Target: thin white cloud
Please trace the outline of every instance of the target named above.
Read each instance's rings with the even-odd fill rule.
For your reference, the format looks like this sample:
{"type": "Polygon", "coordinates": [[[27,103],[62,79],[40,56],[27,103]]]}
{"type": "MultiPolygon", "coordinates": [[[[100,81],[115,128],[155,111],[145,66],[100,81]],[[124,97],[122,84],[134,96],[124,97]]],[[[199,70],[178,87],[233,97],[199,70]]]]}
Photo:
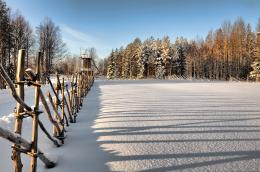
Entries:
{"type": "Polygon", "coordinates": [[[64,33],[69,35],[75,39],[81,41],[88,42],[86,41],[91,40],[94,39],[90,37],[90,36],[83,32],[81,32],[68,26],[64,25],[61,27],[61,29],[64,33]]]}
{"type": "Polygon", "coordinates": [[[88,34],[84,32],[78,30],[66,25],[61,25],[61,30],[63,35],[63,39],[71,51],[73,53],[74,53],[78,54],[80,50],[80,47],[83,51],[85,48],[94,47],[97,49],[97,53],[103,57],[107,55],[110,50],[110,47],[105,45],[96,37],[88,34]]]}

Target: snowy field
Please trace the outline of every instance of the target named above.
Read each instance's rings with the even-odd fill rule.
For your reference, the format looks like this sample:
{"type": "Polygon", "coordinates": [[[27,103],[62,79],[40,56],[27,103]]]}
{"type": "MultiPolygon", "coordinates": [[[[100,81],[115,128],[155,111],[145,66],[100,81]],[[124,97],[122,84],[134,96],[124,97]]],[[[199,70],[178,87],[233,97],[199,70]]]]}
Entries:
{"type": "MultiPolygon", "coordinates": [[[[56,148],[40,133],[40,148],[48,153],[49,157],[54,159],[58,162],[58,166],[49,170],[43,169],[43,164],[39,161],[39,171],[60,172],[75,171],[79,172],[120,171],[194,171],[198,172],[205,171],[260,171],[260,83],[218,82],[167,81],[148,80],[144,81],[95,81],[95,83],[84,102],[84,106],[78,116],[78,123],[70,125],[64,147],[56,148]]],[[[0,91],[0,113],[0,126],[12,129],[13,124],[12,117],[5,121],[6,114],[10,113],[12,99],[7,96],[7,91],[0,91]]],[[[0,172],[6,172],[13,171],[10,157],[11,150],[8,142],[0,138],[0,172]]],[[[29,118],[24,129],[25,137],[30,138],[30,120],[29,118]]],[[[25,168],[28,172],[29,159],[23,156],[25,168]]],[[[45,120],[45,115],[41,115],[42,120],[45,120]]]]}

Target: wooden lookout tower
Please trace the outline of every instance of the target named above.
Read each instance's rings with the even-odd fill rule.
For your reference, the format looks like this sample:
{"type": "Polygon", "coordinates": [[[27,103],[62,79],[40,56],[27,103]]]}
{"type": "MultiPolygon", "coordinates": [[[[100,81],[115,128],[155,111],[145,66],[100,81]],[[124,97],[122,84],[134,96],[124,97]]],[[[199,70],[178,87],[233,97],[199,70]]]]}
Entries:
{"type": "Polygon", "coordinates": [[[87,73],[87,75],[89,75],[93,76],[93,71],[92,62],[92,58],[86,54],[82,54],[81,56],[82,62],[81,72],[87,73]]]}

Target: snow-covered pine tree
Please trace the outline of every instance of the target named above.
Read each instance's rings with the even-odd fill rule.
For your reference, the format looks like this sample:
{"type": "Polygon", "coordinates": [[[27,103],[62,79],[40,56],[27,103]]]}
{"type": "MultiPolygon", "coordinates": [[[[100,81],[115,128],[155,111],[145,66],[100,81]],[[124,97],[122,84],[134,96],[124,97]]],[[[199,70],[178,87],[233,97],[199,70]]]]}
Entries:
{"type": "Polygon", "coordinates": [[[139,56],[141,56],[141,48],[140,48],[142,44],[141,40],[138,38],[136,38],[133,42],[131,47],[130,60],[131,61],[130,66],[130,78],[136,78],[139,72],[138,73],[139,68],[138,70],[138,64],[139,56]]]}
{"type": "Polygon", "coordinates": [[[132,45],[132,49],[133,51],[131,55],[131,63],[130,68],[131,66],[130,72],[130,76],[140,78],[138,79],[143,78],[143,74],[144,72],[143,67],[144,69],[143,65],[144,67],[142,52],[142,43],[140,39],[138,38],[136,38],[133,43],[132,45]]]}
{"type": "Polygon", "coordinates": [[[163,62],[162,57],[160,55],[159,53],[159,55],[156,59],[156,66],[155,75],[156,79],[163,79],[165,75],[165,68],[162,62],[163,62]]]}
{"type": "Polygon", "coordinates": [[[197,78],[199,75],[199,71],[204,70],[199,68],[198,69],[199,63],[198,65],[199,60],[195,60],[201,58],[200,55],[198,47],[198,45],[195,41],[191,41],[190,44],[187,54],[186,61],[186,69],[187,77],[192,78],[197,78]]]}
{"type": "Polygon", "coordinates": [[[145,57],[143,53],[144,47],[142,44],[138,49],[138,55],[139,53],[137,63],[138,67],[138,71],[137,76],[138,79],[143,79],[144,77],[145,65],[147,62],[147,60],[145,60],[145,57]]]}
{"type": "Polygon", "coordinates": [[[138,78],[148,77],[147,76],[147,68],[150,49],[150,48],[147,43],[147,42],[146,40],[143,44],[142,49],[142,53],[138,62],[139,69],[138,78]]]}
{"type": "Polygon", "coordinates": [[[109,57],[108,58],[108,63],[107,78],[110,79],[115,79],[115,57],[113,49],[109,57]]]}
{"type": "Polygon", "coordinates": [[[252,68],[251,65],[255,59],[256,55],[255,56],[256,44],[256,38],[255,34],[252,30],[250,24],[248,24],[246,30],[246,43],[244,49],[245,50],[244,57],[244,65],[241,71],[240,77],[242,78],[249,79],[250,72],[252,68]]]}
{"type": "Polygon", "coordinates": [[[162,48],[162,41],[158,39],[156,42],[156,46],[154,48],[153,46],[155,61],[156,67],[155,71],[155,75],[156,79],[163,79],[163,78],[165,74],[165,69],[163,63],[162,48]]]}
{"type": "Polygon", "coordinates": [[[122,77],[125,78],[129,78],[130,74],[130,65],[131,49],[132,43],[131,43],[127,45],[124,51],[124,55],[122,56],[124,56],[122,60],[122,77]]]}
{"type": "Polygon", "coordinates": [[[255,59],[251,66],[253,69],[254,70],[250,72],[250,77],[255,79],[256,81],[260,81],[260,32],[258,32],[257,35],[256,51],[255,52],[255,59]]]}
{"type": "Polygon", "coordinates": [[[113,54],[114,66],[114,78],[121,78],[121,61],[120,50],[118,49],[116,49],[113,54]]]}
{"type": "Polygon", "coordinates": [[[159,39],[155,40],[152,36],[148,41],[147,39],[147,50],[148,50],[146,55],[148,59],[148,66],[147,64],[148,71],[148,75],[150,75],[154,76],[159,79],[162,73],[163,73],[162,58],[161,58],[159,49],[160,45],[160,41],[159,39]]]}
{"type": "Polygon", "coordinates": [[[188,48],[189,45],[187,40],[181,37],[182,38],[177,38],[175,43],[177,56],[176,65],[177,69],[176,74],[184,78],[186,78],[186,55],[188,48]]]}
{"type": "Polygon", "coordinates": [[[116,57],[117,55],[116,62],[116,66],[117,70],[116,75],[117,78],[122,78],[123,72],[123,68],[122,63],[124,56],[124,48],[122,47],[120,47],[120,50],[119,48],[117,53],[116,57]]]}
{"type": "Polygon", "coordinates": [[[144,77],[144,78],[149,77],[150,73],[150,70],[149,69],[152,62],[152,59],[151,61],[153,54],[152,45],[151,45],[154,40],[152,36],[151,38],[148,39],[143,42],[142,48],[142,52],[141,56],[142,60],[140,60],[139,69],[140,67],[139,74],[139,78],[144,77]]]}
{"type": "Polygon", "coordinates": [[[168,75],[172,72],[170,72],[171,70],[171,64],[172,58],[170,53],[171,49],[171,45],[170,40],[168,36],[167,36],[163,38],[161,42],[160,49],[160,53],[162,60],[162,64],[164,68],[164,71],[163,76],[168,75]]]}

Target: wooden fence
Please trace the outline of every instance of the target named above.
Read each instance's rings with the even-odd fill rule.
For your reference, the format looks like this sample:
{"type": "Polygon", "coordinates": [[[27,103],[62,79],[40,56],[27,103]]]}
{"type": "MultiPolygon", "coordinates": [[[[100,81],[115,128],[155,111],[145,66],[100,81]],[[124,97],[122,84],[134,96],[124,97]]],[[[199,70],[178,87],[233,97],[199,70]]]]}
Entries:
{"type": "Polygon", "coordinates": [[[14,168],[16,172],[21,172],[23,166],[21,158],[21,153],[24,153],[30,156],[30,172],[35,172],[37,168],[37,157],[49,168],[55,167],[56,164],[45,155],[38,147],[38,128],[40,128],[51,142],[58,147],[64,143],[65,137],[65,128],[69,126],[69,123],[75,123],[77,115],[83,103],[83,99],[87,94],[91,87],[94,81],[93,72],[85,71],[78,72],[73,75],[69,85],[65,83],[64,78],[61,79],[57,73],[56,78],[57,82],[53,84],[51,79],[47,78],[51,89],[54,95],[54,100],[50,91],[46,95],[55,113],[52,114],[41,87],[40,76],[41,76],[40,69],[40,62],[43,54],[39,52],[36,61],[35,72],[30,69],[25,69],[25,50],[19,50],[18,59],[16,78],[16,82],[14,84],[7,74],[2,65],[0,65],[0,75],[5,81],[9,87],[12,95],[17,103],[15,113],[15,128],[13,132],[0,127],[0,137],[8,140],[13,143],[12,150],[12,157],[14,168]],[[22,130],[23,118],[32,118],[32,136],[31,141],[28,141],[22,137],[22,130]],[[24,100],[24,85],[33,86],[35,91],[34,96],[34,105],[32,109],[24,100]],[[44,114],[46,114],[53,127],[53,133],[51,134],[48,132],[43,123],[39,118],[39,115],[43,113],[39,106],[40,100],[42,103],[45,111],[44,114]],[[67,111],[67,114],[64,112],[67,111]]]}

